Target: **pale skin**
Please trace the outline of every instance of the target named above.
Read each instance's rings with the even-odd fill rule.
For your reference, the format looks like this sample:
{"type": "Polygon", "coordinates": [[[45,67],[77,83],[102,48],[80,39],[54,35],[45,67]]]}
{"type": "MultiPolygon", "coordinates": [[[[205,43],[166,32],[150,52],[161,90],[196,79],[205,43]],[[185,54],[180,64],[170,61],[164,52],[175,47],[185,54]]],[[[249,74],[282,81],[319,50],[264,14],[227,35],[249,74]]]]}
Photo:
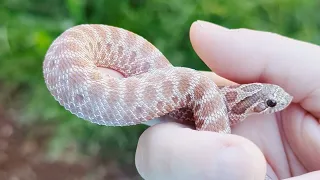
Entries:
{"type": "Polygon", "coordinates": [[[287,109],[276,114],[251,116],[241,123],[232,127],[232,134],[221,134],[213,132],[197,131],[191,127],[173,122],[160,123],[147,129],[140,137],[136,153],[136,167],[141,176],[147,180],[191,180],[198,179],[204,180],[208,179],[231,180],[235,179],[258,180],[263,180],[266,173],[273,179],[302,180],[313,180],[320,179],[320,130],[319,126],[320,108],[320,56],[320,47],[309,43],[295,40],[272,33],[243,29],[229,29],[210,23],[197,21],[191,25],[190,38],[195,51],[198,55],[214,73],[206,72],[218,85],[229,85],[233,83],[247,83],[258,82],[278,84],[294,97],[293,102],[287,109]]]}

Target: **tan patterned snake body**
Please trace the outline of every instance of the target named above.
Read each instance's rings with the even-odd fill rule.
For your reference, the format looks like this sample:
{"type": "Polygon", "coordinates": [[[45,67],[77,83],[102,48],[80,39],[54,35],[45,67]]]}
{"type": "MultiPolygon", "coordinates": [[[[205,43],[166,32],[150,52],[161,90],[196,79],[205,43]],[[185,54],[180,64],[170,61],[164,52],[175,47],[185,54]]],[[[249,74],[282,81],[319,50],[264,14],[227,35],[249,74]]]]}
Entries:
{"type": "Polygon", "coordinates": [[[95,123],[110,126],[124,126],[138,124],[159,117],[167,115],[178,120],[194,121],[197,129],[217,132],[230,133],[230,126],[241,121],[250,114],[259,113],[271,113],[279,111],[288,106],[293,98],[278,85],[256,83],[221,87],[217,87],[213,81],[199,72],[192,69],[181,67],[173,67],[157,48],[143,38],[133,33],[123,29],[105,25],[79,25],[65,31],[54,41],[47,52],[43,66],[43,70],[46,84],[49,90],[56,100],[68,110],[79,117],[95,123]],[[104,75],[99,71],[99,67],[113,69],[123,74],[125,78],[118,78],[104,75]]]}
{"type": "Polygon", "coordinates": [[[231,133],[230,126],[239,122],[249,115],[257,113],[263,114],[276,112],[284,109],[290,104],[292,97],[277,85],[256,83],[221,87],[217,87],[213,81],[201,73],[192,69],[181,67],[173,67],[157,48],[143,38],[133,33],[123,29],[105,25],[79,25],[65,31],[52,43],[45,57],[43,69],[46,84],[49,90],[56,100],[68,110],[79,117],[88,120],[93,123],[111,126],[123,126],[139,124],[158,117],[169,116],[181,121],[194,121],[197,130],[203,130],[224,133],[231,133]],[[126,78],[119,78],[103,75],[98,68],[109,68],[119,72],[126,78]]]}

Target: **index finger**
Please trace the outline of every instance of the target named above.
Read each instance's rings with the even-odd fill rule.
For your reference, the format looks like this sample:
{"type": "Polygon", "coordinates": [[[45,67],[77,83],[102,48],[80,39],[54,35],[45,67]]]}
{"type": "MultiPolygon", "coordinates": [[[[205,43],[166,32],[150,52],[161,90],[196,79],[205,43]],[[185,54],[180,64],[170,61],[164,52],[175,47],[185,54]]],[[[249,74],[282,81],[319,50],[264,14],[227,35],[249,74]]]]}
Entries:
{"type": "Polygon", "coordinates": [[[315,114],[320,108],[320,93],[320,81],[314,81],[313,78],[320,77],[320,47],[312,44],[288,38],[272,33],[244,29],[232,30],[210,23],[202,21],[198,21],[192,24],[190,32],[190,36],[193,47],[201,59],[217,74],[238,83],[245,83],[258,82],[271,83],[279,85],[294,96],[294,102],[302,103],[305,109],[315,114]]]}

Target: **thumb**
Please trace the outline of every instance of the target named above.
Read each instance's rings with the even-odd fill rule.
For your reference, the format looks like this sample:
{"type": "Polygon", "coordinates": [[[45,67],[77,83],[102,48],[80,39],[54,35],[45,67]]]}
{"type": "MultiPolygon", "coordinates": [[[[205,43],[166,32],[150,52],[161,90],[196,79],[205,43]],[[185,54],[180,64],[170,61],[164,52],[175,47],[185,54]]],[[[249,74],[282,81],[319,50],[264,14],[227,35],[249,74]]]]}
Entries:
{"type": "Polygon", "coordinates": [[[190,31],[190,37],[192,45],[199,56],[213,71],[219,75],[238,83],[262,82],[276,84],[284,88],[290,94],[294,97],[293,102],[301,104],[303,108],[310,112],[316,117],[320,118],[320,89],[320,81],[315,81],[314,77],[320,77],[320,67],[319,65],[320,47],[316,45],[292,39],[272,33],[245,29],[228,29],[208,22],[198,21],[192,24],[190,31]]]}
{"type": "Polygon", "coordinates": [[[265,178],[266,168],[266,161],[261,151],[250,141],[242,137],[230,134],[222,134],[203,131],[198,131],[187,128],[179,123],[166,123],[158,124],[147,129],[140,137],[136,153],[136,166],[138,171],[143,178],[147,180],[155,180],[159,179],[174,180],[187,180],[202,179],[200,180],[213,179],[225,180],[234,179],[246,179],[259,180],[265,178]]]}

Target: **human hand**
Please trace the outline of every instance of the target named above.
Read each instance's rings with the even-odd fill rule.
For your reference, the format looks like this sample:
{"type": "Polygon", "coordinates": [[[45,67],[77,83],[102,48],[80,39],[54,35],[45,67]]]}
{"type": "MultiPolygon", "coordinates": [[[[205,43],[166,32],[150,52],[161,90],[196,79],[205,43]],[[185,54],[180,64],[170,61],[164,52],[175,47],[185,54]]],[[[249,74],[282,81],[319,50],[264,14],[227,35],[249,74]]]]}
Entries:
{"type": "Polygon", "coordinates": [[[273,179],[307,180],[320,179],[320,147],[319,119],[320,115],[320,81],[315,79],[320,77],[320,47],[315,45],[291,39],[271,33],[243,29],[231,30],[206,22],[198,21],[192,25],[190,33],[192,45],[199,56],[213,71],[221,76],[220,77],[212,73],[208,74],[219,85],[225,85],[233,83],[225,79],[241,84],[255,82],[271,83],[279,85],[294,97],[293,102],[287,109],[275,114],[251,116],[241,123],[232,127],[232,134],[222,134],[204,131],[197,131],[187,126],[173,122],[162,123],[151,127],[142,134],[139,141],[136,154],[136,166],[142,177],[147,180],[171,180],[188,179],[193,180],[214,179],[225,180],[230,179],[263,180],[266,173],[273,179]]]}

